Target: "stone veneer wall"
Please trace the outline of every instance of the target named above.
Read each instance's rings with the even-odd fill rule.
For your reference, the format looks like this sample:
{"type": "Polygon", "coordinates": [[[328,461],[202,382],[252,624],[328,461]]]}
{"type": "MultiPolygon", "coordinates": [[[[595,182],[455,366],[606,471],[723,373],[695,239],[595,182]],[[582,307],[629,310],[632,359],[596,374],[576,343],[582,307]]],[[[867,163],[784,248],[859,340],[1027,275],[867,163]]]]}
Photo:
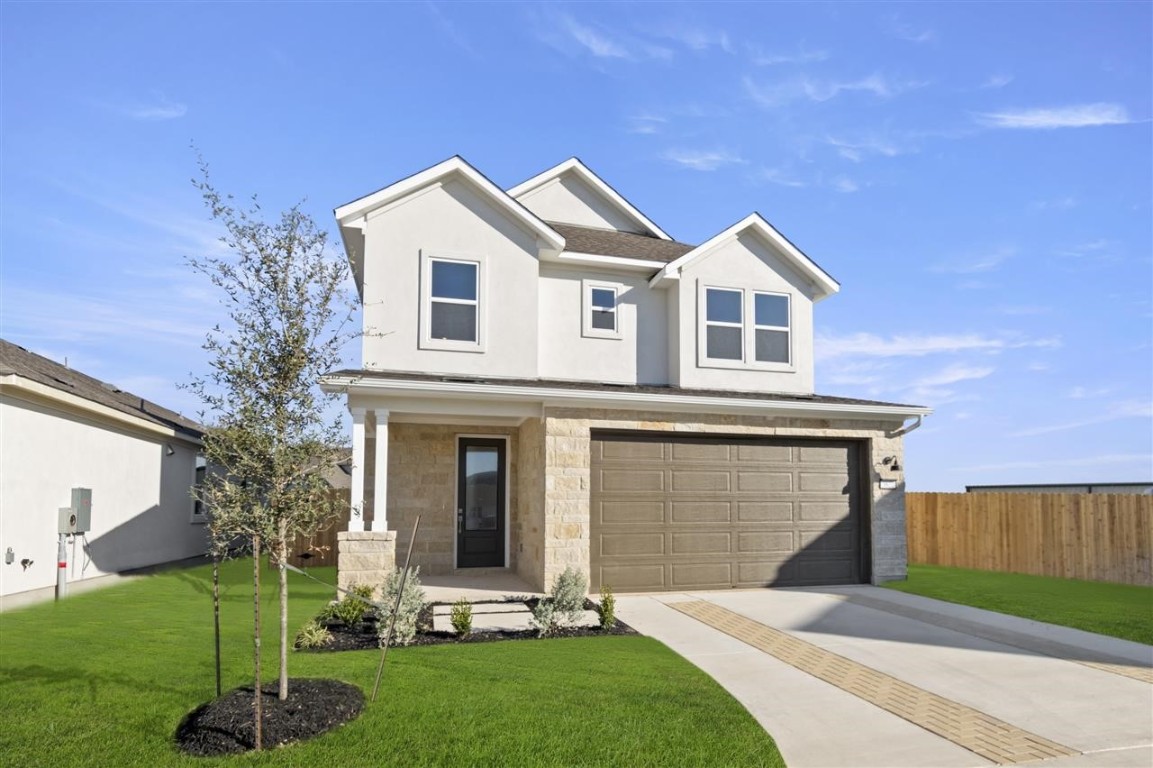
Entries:
{"type": "Polygon", "coordinates": [[[544,421],[545,481],[543,572],[540,583],[548,584],[570,564],[589,574],[590,508],[590,434],[592,429],[609,429],[681,432],[689,434],[716,434],[868,440],[862,459],[869,466],[872,501],[871,517],[872,583],[906,578],[907,562],[903,479],[888,471],[881,462],[886,456],[895,456],[904,467],[902,437],[888,437],[888,432],[900,427],[899,422],[887,421],[740,416],[581,409],[546,409],[544,421]],[[897,480],[896,489],[880,490],[880,480],[897,480]]]}
{"type": "Polygon", "coordinates": [[[456,529],[457,436],[509,436],[508,454],[509,564],[511,569],[517,569],[520,538],[518,507],[518,433],[515,428],[484,427],[397,423],[389,423],[389,473],[387,514],[388,531],[396,531],[396,560],[403,565],[416,515],[421,515],[420,528],[413,548],[412,565],[419,565],[423,574],[440,575],[453,573],[456,529]]]}
{"type": "Polygon", "coordinates": [[[545,591],[545,546],[546,542],[545,507],[545,436],[543,420],[533,418],[526,421],[520,426],[518,440],[519,461],[518,472],[518,533],[517,574],[537,591],[545,591]]]}

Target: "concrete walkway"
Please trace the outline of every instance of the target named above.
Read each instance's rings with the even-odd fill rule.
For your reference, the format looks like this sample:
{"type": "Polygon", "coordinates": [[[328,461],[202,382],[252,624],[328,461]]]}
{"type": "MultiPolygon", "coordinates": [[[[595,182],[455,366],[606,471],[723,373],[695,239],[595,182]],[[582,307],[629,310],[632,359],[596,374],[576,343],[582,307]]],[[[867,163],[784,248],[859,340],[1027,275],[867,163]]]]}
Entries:
{"type": "Polygon", "coordinates": [[[1143,679],[1153,664],[1153,647],[864,586],[826,589],[758,590],[617,596],[617,615],[636,629],[662,641],[715,678],[773,735],[790,768],[937,766],[983,766],[1011,761],[995,750],[972,751],[985,737],[967,727],[935,729],[933,719],[917,721],[916,707],[893,706],[892,689],[921,691],[936,710],[1009,726],[1009,731],[1062,747],[1071,755],[1033,763],[1071,768],[1078,766],[1153,766],[1153,687],[1143,679]],[[865,680],[869,685],[841,681],[839,675],[865,680]]]}

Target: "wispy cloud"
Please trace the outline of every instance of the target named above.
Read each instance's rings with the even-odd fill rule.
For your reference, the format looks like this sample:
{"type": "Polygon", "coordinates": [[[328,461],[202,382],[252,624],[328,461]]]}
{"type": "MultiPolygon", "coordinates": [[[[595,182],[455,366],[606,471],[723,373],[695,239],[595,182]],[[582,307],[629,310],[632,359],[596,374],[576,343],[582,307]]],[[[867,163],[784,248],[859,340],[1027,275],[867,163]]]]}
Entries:
{"type": "Polygon", "coordinates": [[[1153,418],[1153,404],[1146,400],[1131,400],[1113,403],[1106,412],[1092,417],[1071,421],[1035,427],[1010,433],[1008,437],[1031,437],[1072,430],[1119,420],[1132,418],[1147,419],[1153,418]]]}
{"type": "Polygon", "coordinates": [[[852,193],[858,191],[860,187],[854,180],[844,176],[840,176],[832,179],[831,184],[832,188],[841,193],[852,193]]]}
{"type": "Polygon", "coordinates": [[[1038,200],[1031,203],[1029,207],[1033,210],[1039,211],[1060,210],[1068,210],[1078,206],[1078,201],[1074,198],[1070,196],[1066,196],[1047,200],[1038,200]]]}
{"type": "Polygon", "coordinates": [[[438,3],[426,1],[425,5],[436,25],[446,37],[462,50],[471,55],[476,56],[476,51],[466,36],[461,32],[459,28],[444,12],[438,3]]]}
{"type": "Polygon", "coordinates": [[[149,103],[140,103],[117,107],[117,111],[124,116],[134,120],[145,121],[163,121],[181,118],[187,114],[188,109],[185,104],[171,101],[161,96],[149,103]]]}
{"type": "Polygon", "coordinates": [[[886,32],[893,37],[905,41],[920,44],[932,42],[937,39],[936,32],[931,28],[920,26],[904,21],[898,16],[892,16],[883,25],[886,32]]]}
{"type": "Polygon", "coordinates": [[[1147,470],[1153,462],[1153,454],[1101,454],[1099,455],[1062,459],[1036,460],[952,467],[952,472],[968,472],[1010,470],[1057,468],[1068,467],[1077,468],[1095,466],[1129,465],[1147,470]]]}
{"type": "Polygon", "coordinates": [[[1012,336],[1002,337],[973,334],[940,334],[936,335],[900,334],[887,337],[862,332],[843,336],[824,334],[816,337],[815,352],[818,360],[852,357],[880,358],[920,357],[936,354],[953,354],[967,352],[999,353],[1006,350],[1024,348],[1056,348],[1062,345],[1058,338],[1024,338],[1012,336]]]}
{"type": "Polygon", "coordinates": [[[1052,307],[1040,305],[1003,305],[993,308],[991,311],[997,314],[1008,316],[1033,316],[1049,314],[1053,311],[1052,307]]]}
{"type": "Polygon", "coordinates": [[[894,141],[876,136],[851,140],[828,136],[825,141],[835,149],[842,158],[855,162],[861,162],[867,155],[878,155],[886,157],[893,157],[910,152],[909,148],[899,145],[894,141]]]}
{"type": "Polygon", "coordinates": [[[765,108],[774,108],[793,101],[805,99],[819,103],[829,101],[844,93],[860,92],[870,94],[878,98],[887,99],[895,97],[909,90],[925,86],[927,82],[910,80],[895,80],[879,73],[875,73],[856,80],[833,80],[812,78],[807,76],[773,83],[759,83],[747,75],[742,82],[746,92],[754,102],[765,108]]]}
{"type": "Polygon", "coordinates": [[[727,32],[723,30],[707,29],[698,25],[682,23],[669,23],[655,30],[657,36],[674,41],[693,51],[702,52],[715,48],[727,53],[734,53],[734,47],[727,32]]]}
{"type": "Polygon", "coordinates": [[[965,381],[985,378],[994,373],[995,368],[988,366],[975,366],[960,364],[954,364],[935,372],[921,377],[913,381],[913,387],[937,387],[950,385],[965,381]]]}
{"type": "Polygon", "coordinates": [[[745,162],[740,156],[725,149],[698,150],[688,149],[670,149],[664,153],[663,158],[682,167],[698,171],[713,171],[725,166],[736,164],[741,164],[745,162]]]}
{"type": "Polygon", "coordinates": [[[824,61],[830,57],[827,50],[809,50],[802,46],[792,52],[768,52],[756,47],[750,47],[750,61],[756,66],[770,66],[788,64],[814,63],[824,61]]]}
{"type": "Polygon", "coordinates": [[[629,133],[652,135],[659,133],[664,126],[668,123],[668,119],[661,116],[649,114],[640,114],[627,118],[629,133]]]}
{"type": "Polygon", "coordinates": [[[994,74],[989,77],[978,86],[980,89],[999,89],[1004,87],[1013,81],[1013,76],[1006,74],[994,74]]]}
{"type": "Polygon", "coordinates": [[[756,176],[761,180],[782,186],[794,188],[802,188],[808,186],[808,182],[802,180],[792,175],[781,169],[775,168],[762,168],[756,176]]]}
{"type": "Polygon", "coordinates": [[[1076,386],[1071,389],[1067,395],[1071,399],[1096,399],[1110,394],[1116,390],[1112,387],[1103,387],[1089,388],[1081,386],[1076,386]]]}
{"type": "Polygon", "coordinates": [[[1057,252],[1057,255],[1079,260],[1108,261],[1117,259],[1116,244],[1105,238],[1098,239],[1081,243],[1070,245],[1057,252]]]}
{"type": "Polygon", "coordinates": [[[993,271],[1006,261],[1015,255],[1016,249],[1009,246],[1003,246],[991,250],[965,256],[961,258],[939,263],[930,267],[930,271],[940,273],[963,274],[975,274],[993,271]]]}
{"type": "Polygon", "coordinates": [[[1126,124],[1130,122],[1128,113],[1124,106],[1111,103],[1094,103],[1090,104],[1045,108],[1011,109],[999,112],[976,114],[976,120],[983,125],[994,128],[1049,130],[1063,128],[1092,127],[1100,126],[1126,124]]]}
{"type": "Polygon", "coordinates": [[[667,60],[673,58],[673,51],[666,47],[657,45],[638,39],[619,34],[611,34],[603,30],[578,21],[568,14],[563,14],[558,17],[561,30],[568,38],[593,57],[603,59],[635,60],[640,59],[656,59],[667,60]]]}

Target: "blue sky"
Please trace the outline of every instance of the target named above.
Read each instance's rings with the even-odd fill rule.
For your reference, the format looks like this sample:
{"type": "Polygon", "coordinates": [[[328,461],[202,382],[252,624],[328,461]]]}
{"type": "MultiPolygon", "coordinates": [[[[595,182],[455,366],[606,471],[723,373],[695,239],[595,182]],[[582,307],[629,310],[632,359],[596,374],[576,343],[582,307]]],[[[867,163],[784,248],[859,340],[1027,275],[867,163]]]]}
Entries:
{"type": "Polygon", "coordinates": [[[216,234],[192,185],[195,143],[211,164],[217,186],[240,196],[256,193],[272,212],[298,201],[332,231],[332,208],[458,153],[506,188],[576,154],[675,238],[697,244],[756,209],[842,283],[842,291],[816,307],[818,392],[929,405],[937,410],[907,441],[908,484],[913,490],[960,490],[965,484],[1149,480],[1153,475],[1153,139],[1153,7],[1150,3],[696,4],[81,4],[5,2],[0,8],[0,238],[0,336],[186,413],[197,412],[196,400],[175,385],[205,367],[199,341],[218,313],[213,297],[182,259],[215,247],[216,234]]]}

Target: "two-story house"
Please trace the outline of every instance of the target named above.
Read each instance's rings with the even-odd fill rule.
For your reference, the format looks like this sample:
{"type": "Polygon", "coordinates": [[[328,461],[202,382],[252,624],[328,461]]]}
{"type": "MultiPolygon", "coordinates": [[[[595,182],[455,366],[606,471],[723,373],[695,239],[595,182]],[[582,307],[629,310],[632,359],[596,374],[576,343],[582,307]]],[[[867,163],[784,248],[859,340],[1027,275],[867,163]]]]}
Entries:
{"type": "Polygon", "coordinates": [[[330,373],[322,385],[346,394],[353,419],[352,530],[341,535],[341,582],[370,581],[382,563],[392,567],[396,534],[405,548],[416,514],[422,517],[412,560],[426,573],[464,573],[471,569],[508,569],[541,590],[570,564],[589,573],[592,588],[605,584],[622,591],[876,582],[904,577],[906,570],[902,436],[930,412],[927,408],[814,395],[813,305],[838,291],[839,283],[756,213],[697,246],[678,242],[575,158],[505,191],[458,156],[335,210],[363,305],[363,368],[330,373]]]}

